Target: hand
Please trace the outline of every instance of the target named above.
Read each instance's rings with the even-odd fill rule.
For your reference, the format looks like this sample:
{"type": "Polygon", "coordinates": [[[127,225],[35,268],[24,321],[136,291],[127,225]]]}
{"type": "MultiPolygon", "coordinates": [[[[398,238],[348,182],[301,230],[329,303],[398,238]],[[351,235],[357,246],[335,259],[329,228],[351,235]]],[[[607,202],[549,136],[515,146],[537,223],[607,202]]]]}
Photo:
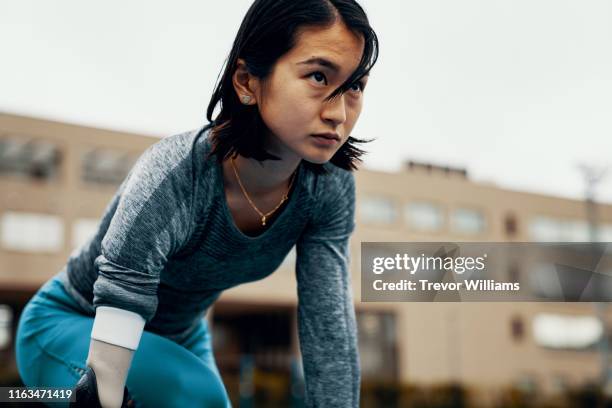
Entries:
{"type": "MultiPolygon", "coordinates": [[[[95,373],[91,367],[87,367],[85,374],[80,378],[76,385],[75,392],[76,401],[70,403],[69,408],[103,408],[99,399],[95,373]]],[[[126,387],[124,387],[124,393],[121,408],[133,408],[134,403],[126,387]]]]}

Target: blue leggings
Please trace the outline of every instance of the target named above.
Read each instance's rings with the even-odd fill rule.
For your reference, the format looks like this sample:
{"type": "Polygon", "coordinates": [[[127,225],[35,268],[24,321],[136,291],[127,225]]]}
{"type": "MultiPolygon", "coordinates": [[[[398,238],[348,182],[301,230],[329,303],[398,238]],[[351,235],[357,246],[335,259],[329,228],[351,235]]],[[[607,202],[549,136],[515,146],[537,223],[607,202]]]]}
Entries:
{"type": "MultiPolygon", "coordinates": [[[[26,306],[20,318],[16,338],[16,355],[18,370],[22,380],[26,386],[68,387],[73,388],[85,369],[94,317],[84,313],[81,307],[66,291],[56,275],[42,286],[26,306]]],[[[137,408],[208,407],[225,408],[231,405],[214,359],[207,321],[203,318],[199,327],[182,345],[147,331],[143,332],[139,346],[134,355],[127,379],[126,384],[137,408]]]]}

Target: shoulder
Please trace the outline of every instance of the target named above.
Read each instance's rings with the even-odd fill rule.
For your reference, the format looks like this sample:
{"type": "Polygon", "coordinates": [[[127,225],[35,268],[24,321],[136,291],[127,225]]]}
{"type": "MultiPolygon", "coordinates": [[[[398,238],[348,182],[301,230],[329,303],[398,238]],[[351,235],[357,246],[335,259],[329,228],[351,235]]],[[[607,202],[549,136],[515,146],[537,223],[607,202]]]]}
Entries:
{"type": "Polygon", "coordinates": [[[165,190],[179,192],[189,196],[193,181],[193,146],[199,130],[191,130],[162,138],[151,145],[141,154],[127,176],[124,185],[124,192],[135,193],[146,198],[157,192],[165,190]]]}
{"type": "Polygon", "coordinates": [[[312,203],[310,225],[313,230],[313,234],[329,237],[334,236],[348,236],[354,230],[355,198],[355,182],[353,172],[338,167],[328,162],[323,166],[326,171],[318,174],[311,172],[311,176],[314,181],[311,185],[313,188],[312,195],[313,201],[312,203]]]}
{"type": "Polygon", "coordinates": [[[314,175],[317,180],[314,194],[316,202],[337,203],[340,201],[346,203],[355,201],[355,185],[354,172],[340,168],[329,162],[323,164],[324,173],[314,175]]]}
{"type": "Polygon", "coordinates": [[[154,179],[159,179],[174,175],[180,175],[185,176],[193,172],[193,168],[194,158],[197,154],[196,142],[203,134],[202,129],[195,129],[184,132],[175,134],[161,138],[146,149],[139,157],[131,171],[141,177],[146,176],[154,176],[154,179]]]}
{"type": "Polygon", "coordinates": [[[141,164],[153,164],[159,167],[164,168],[173,167],[190,157],[193,152],[193,148],[196,137],[199,130],[191,130],[189,131],[180,133],[164,137],[157,141],[146,149],[138,159],[141,164]]]}

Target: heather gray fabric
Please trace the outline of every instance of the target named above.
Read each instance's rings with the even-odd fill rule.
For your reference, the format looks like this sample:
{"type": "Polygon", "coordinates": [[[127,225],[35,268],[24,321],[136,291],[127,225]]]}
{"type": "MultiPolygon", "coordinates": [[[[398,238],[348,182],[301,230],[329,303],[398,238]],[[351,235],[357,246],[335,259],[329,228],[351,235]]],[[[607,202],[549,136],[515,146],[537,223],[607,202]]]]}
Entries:
{"type": "Polygon", "coordinates": [[[60,274],[67,291],[93,316],[95,307],[106,305],[135,312],[147,319],[145,329],[181,343],[194,329],[205,312],[224,290],[243,283],[263,279],[277,269],[295,243],[297,251],[296,269],[298,302],[298,327],[306,383],[307,407],[358,407],[360,375],[355,318],[350,282],[348,240],[354,229],[355,186],[353,174],[328,163],[324,165],[329,173],[317,175],[301,163],[289,200],[264,233],[255,237],[243,234],[233,222],[224,196],[222,167],[213,158],[205,160],[210,149],[209,130],[204,128],[161,139],[143,153],[106,208],[95,236],[72,254],[60,274]]]}

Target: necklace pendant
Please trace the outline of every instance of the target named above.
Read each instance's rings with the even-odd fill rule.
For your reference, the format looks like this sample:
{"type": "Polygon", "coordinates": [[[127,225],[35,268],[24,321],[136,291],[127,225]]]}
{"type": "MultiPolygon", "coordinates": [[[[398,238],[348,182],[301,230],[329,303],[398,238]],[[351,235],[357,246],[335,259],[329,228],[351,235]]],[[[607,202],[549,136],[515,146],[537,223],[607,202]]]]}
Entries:
{"type": "Polygon", "coordinates": [[[266,224],[266,216],[263,216],[261,222],[262,220],[262,226],[265,226],[266,224]]]}

